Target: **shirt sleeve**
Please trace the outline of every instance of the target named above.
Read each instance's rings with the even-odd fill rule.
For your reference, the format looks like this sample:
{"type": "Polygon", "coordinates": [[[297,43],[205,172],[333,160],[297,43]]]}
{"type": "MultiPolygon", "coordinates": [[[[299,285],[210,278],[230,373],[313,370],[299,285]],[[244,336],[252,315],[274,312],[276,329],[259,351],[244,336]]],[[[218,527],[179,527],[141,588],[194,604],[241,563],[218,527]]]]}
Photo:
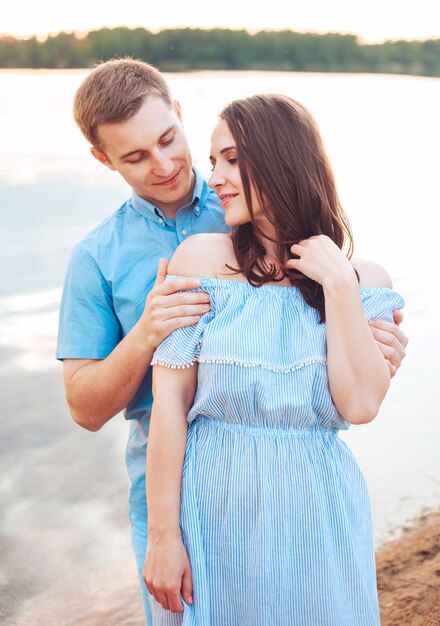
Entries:
{"type": "Polygon", "coordinates": [[[64,284],[60,310],[58,340],[56,354],[56,358],[60,360],[68,358],[102,359],[108,356],[120,341],[122,337],[121,327],[113,306],[112,290],[95,261],[88,252],[79,245],[74,248],[70,260],[64,284]]]}
{"type": "Polygon", "coordinates": [[[361,291],[362,300],[365,314],[367,320],[374,319],[378,319],[393,322],[393,310],[403,308],[405,304],[404,300],[401,295],[389,288],[362,288],[361,291]]]}
{"type": "Polygon", "coordinates": [[[207,291],[210,295],[211,307],[210,311],[202,315],[200,319],[196,324],[179,328],[173,331],[157,348],[153,356],[151,365],[159,365],[172,368],[184,368],[192,366],[198,359],[202,345],[204,332],[208,324],[215,317],[215,305],[212,290],[204,286],[201,288],[190,290],[195,292],[202,291],[207,291]]]}

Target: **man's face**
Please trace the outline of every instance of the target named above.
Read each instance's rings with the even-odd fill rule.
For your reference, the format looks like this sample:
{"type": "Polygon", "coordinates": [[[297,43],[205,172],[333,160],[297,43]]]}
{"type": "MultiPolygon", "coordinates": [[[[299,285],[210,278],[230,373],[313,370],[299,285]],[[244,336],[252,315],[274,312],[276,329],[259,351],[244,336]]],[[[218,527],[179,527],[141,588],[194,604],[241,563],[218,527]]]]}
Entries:
{"type": "Polygon", "coordinates": [[[145,101],[137,113],[127,120],[117,123],[107,123],[99,126],[99,135],[104,153],[92,147],[92,154],[112,170],[118,171],[135,192],[162,210],[175,211],[191,200],[194,184],[194,177],[190,151],[181,121],[180,109],[177,103],[171,108],[159,97],[149,96],[145,101]]]}

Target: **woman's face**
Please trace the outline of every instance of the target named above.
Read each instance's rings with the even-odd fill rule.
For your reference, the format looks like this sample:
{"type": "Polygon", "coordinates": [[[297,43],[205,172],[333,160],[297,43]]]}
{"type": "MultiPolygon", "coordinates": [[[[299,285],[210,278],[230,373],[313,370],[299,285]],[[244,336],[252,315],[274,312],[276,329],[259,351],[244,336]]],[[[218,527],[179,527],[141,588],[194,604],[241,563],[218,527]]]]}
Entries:
{"type": "MultiPolygon", "coordinates": [[[[210,159],[213,166],[212,174],[208,182],[209,186],[216,191],[225,213],[225,223],[232,227],[247,223],[251,220],[245,196],[237,159],[237,152],[235,142],[225,121],[221,119],[217,124],[212,134],[211,141],[211,152],[210,159]]],[[[255,220],[262,216],[260,206],[253,188],[251,189],[252,205],[255,220]]]]}

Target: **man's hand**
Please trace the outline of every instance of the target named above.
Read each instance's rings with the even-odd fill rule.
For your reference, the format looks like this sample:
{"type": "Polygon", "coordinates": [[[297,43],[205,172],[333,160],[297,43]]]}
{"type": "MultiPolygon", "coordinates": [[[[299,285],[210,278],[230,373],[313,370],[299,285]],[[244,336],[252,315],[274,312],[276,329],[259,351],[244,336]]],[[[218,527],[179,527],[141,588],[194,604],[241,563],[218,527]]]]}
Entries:
{"type": "Polygon", "coordinates": [[[406,347],[408,343],[408,338],[399,326],[403,319],[403,315],[400,310],[393,311],[394,323],[381,320],[370,320],[369,323],[371,331],[375,339],[377,344],[388,363],[391,379],[395,375],[402,362],[406,354],[406,347]]]}
{"type": "Polygon", "coordinates": [[[189,560],[181,538],[176,536],[156,540],[150,536],[143,573],[144,581],[149,592],[164,609],[174,612],[183,612],[183,606],[180,597],[181,596],[187,604],[192,604],[192,579],[189,560]]]}
{"type": "Polygon", "coordinates": [[[145,330],[148,343],[154,349],[176,328],[192,325],[198,322],[201,315],[210,310],[209,296],[206,292],[186,293],[178,293],[186,290],[190,290],[200,287],[200,280],[196,278],[182,278],[166,282],[168,263],[167,259],[160,259],[155,285],[147,297],[145,310],[139,322],[145,330]]]}

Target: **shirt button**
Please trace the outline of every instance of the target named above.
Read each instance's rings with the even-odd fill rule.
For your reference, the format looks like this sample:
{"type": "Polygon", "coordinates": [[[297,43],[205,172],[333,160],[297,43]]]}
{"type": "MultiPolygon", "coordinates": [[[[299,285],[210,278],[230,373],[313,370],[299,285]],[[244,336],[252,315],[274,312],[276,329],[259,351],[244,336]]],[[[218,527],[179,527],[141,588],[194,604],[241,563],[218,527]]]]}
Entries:
{"type": "Polygon", "coordinates": [[[194,207],[196,208],[194,209],[197,214],[200,212],[200,208],[197,206],[198,207],[194,207]]]}
{"type": "Polygon", "coordinates": [[[187,235],[187,232],[184,228],[181,232],[182,235],[185,236],[187,235]]]}
{"type": "Polygon", "coordinates": [[[164,219],[163,218],[159,218],[159,220],[158,220],[160,224],[164,224],[164,219]]]}

